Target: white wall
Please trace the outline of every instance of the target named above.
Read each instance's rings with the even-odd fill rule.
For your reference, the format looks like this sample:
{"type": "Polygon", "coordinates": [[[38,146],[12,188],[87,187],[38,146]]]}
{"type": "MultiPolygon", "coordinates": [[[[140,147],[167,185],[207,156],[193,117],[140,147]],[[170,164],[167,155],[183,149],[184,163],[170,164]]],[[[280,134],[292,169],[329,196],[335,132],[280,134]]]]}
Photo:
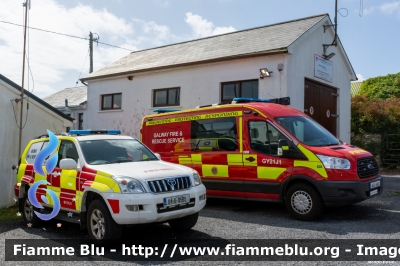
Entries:
{"type": "Polygon", "coordinates": [[[345,55],[340,47],[330,46],[325,54],[335,53],[335,56],[330,59],[333,63],[333,83],[314,77],[314,54],[322,56],[323,52],[323,48],[322,44],[331,44],[333,40],[334,35],[331,27],[324,33],[322,24],[328,20],[328,19],[317,24],[314,30],[308,32],[299,40],[291,46],[290,55],[288,55],[288,90],[292,105],[304,112],[304,83],[306,78],[337,88],[339,93],[337,109],[339,115],[337,125],[338,137],[345,142],[350,143],[350,135],[351,131],[350,126],[351,108],[350,82],[353,75],[352,71],[347,65],[345,55]]]}
{"type": "Polygon", "coordinates": [[[259,98],[273,98],[286,96],[286,76],[283,71],[281,78],[277,67],[278,63],[283,62],[284,58],[282,55],[274,55],[205,65],[146,74],[135,75],[132,82],[125,77],[98,81],[89,82],[88,91],[88,110],[87,115],[89,123],[89,127],[93,129],[101,128],[114,129],[119,129],[125,134],[139,138],[140,134],[139,131],[141,122],[144,115],[152,113],[152,90],[157,89],[176,87],[180,87],[180,107],[170,107],[176,109],[186,109],[193,108],[199,105],[206,105],[220,102],[221,83],[224,82],[246,80],[254,79],[259,81],[259,98]],[[122,93],[122,110],[110,111],[100,111],[100,99],[102,94],[117,93],[122,93]],[[260,74],[259,69],[266,67],[274,72],[271,77],[263,79],[259,79],[260,74]],[[280,92],[280,81],[282,89],[280,92]]]}
{"type": "MultiPolygon", "coordinates": [[[[13,188],[16,182],[16,176],[11,167],[18,164],[19,129],[19,123],[21,103],[17,104],[13,101],[15,113],[14,117],[12,102],[11,104],[10,100],[20,98],[20,92],[3,81],[0,80],[0,154],[0,207],[6,206],[10,206],[15,203],[13,199],[14,195],[13,188]]],[[[36,136],[46,134],[48,129],[52,131],[65,132],[66,126],[71,126],[72,123],[59,116],[41,105],[30,99],[27,121],[22,132],[22,148],[23,150],[29,141],[36,136]]],[[[24,103],[23,118],[23,125],[26,120],[26,103],[24,103]]]]}

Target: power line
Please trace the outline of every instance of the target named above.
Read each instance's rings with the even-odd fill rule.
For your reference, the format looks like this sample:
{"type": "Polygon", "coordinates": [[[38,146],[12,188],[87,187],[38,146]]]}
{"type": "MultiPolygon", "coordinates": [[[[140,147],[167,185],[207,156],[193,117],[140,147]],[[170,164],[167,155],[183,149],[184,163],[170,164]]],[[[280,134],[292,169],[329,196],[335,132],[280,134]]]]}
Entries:
{"type": "MultiPolygon", "coordinates": [[[[75,36],[67,34],[55,32],[47,30],[31,27],[26,27],[28,28],[45,32],[55,34],[69,37],[74,38],[85,40],[88,40],[88,38],[78,37],[80,36],[75,36]]],[[[127,50],[132,52],[133,50],[128,49],[121,47],[109,44],[101,42],[96,42],[98,43],[109,46],[116,48],[127,50]]],[[[23,25],[18,24],[5,21],[0,20],[0,22],[23,27],[23,25]]]]}

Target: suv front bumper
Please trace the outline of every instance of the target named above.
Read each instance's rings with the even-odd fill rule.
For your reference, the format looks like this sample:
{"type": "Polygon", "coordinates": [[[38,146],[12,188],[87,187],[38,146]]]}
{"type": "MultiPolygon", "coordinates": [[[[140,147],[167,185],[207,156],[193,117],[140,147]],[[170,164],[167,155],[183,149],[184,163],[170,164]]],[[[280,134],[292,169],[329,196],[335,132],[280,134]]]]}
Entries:
{"type": "Polygon", "coordinates": [[[206,190],[205,186],[202,184],[187,190],[183,190],[170,193],[166,193],[154,194],[150,193],[132,194],[108,193],[103,193],[102,195],[108,206],[111,214],[116,223],[126,225],[168,221],[169,220],[178,218],[193,214],[203,209],[206,203],[206,197],[205,199],[206,190]],[[163,203],[164,198],[177,196],[181,195],[190,195],[190,203],[178,205],[176,205],[170,208],[164,208],[163,203]],[[134,206],[138,206],[135,211],[129,210],[127,206],[134,206]]]}

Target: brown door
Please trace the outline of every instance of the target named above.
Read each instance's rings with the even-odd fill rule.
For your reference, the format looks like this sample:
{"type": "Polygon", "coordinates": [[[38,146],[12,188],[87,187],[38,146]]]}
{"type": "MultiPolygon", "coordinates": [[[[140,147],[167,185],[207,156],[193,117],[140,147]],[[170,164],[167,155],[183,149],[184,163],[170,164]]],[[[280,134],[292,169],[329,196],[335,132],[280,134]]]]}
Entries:
{"type": "Polygon", "coordinates": [[[338,95],[337,93],[337,89],[329,86],[306,79],[305,81],[304,96],[304,112],[324,127],[330,132],[337,137],[337,99],[338,95]]]}

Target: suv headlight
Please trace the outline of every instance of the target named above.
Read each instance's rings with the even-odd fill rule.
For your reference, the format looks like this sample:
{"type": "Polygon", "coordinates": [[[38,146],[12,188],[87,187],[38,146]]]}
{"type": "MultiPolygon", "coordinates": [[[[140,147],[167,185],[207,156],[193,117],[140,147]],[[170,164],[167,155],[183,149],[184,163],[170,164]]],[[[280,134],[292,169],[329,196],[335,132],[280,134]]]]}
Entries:
{"type": "Polygon", "coordinates": [[[202,183],[201,180],[200,176],[199,176],[197,171],[193,171],[194,186],[200,185],[202,183]]]}
{"type": "Polygon", "coordinates": [[[346,159],[342,158],[326,156],[317,154],[318,157],[324,165],[325,168],[330,169],[350,169],[350,161],[346,159]]]}
{"type": "Polygon", "coordinates": [[[138,180],[128,177],[114,177],[114,179],[118,182],[121,192],[122,193],[126,193],[130,194],[135,193],[133,194],[141,193],[145,193],[145,191],[142,185],[138,180]]]}

